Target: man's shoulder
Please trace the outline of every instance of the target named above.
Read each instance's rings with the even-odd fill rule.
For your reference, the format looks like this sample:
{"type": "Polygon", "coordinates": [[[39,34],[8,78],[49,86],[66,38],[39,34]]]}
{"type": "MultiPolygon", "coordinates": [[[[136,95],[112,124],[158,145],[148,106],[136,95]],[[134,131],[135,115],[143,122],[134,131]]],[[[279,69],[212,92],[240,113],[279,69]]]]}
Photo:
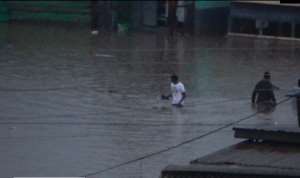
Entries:
{"type": "Polygon", "coordinates": [[[265,89],[272,91],[273,89],[273,84],[269,81],[266,80],[262,80],[258,82],[255,88],[258,90],[265,89]]]}
{"type": "Polygon", "coordinates": [[[178,82],[178,84],[177,85],[181,87],[184,87],[184,84],[182,82],[178,82]]]}
{"type": "Polygon", "coordinates": [[[185,88],[183,83],[179,82],[177,85],[177,87],[180,91],[185,92],[185,88]]]}
{"type": "Polygon", "coordinates": [[[257,85],[271,85],[273,84],[269,81],[265,80],[262,80],[258,82],[257,85]]]}

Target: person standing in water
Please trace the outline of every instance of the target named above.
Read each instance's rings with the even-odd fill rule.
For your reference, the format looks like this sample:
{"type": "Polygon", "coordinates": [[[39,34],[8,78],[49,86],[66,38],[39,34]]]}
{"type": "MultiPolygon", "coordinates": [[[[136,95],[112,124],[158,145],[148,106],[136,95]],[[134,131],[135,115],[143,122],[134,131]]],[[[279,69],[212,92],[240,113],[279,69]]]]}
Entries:
{"type": "Polygon", "coordinates": [[[172,75],[171,78],[171,85],[170,83],[171,94],[166,96],[164,95],[162,95],[162,99],[170,99],[168,98],[172,97],[172,105],[178,107],[183,107],[184,101],[186,97],[186,91],[184,86],[182,82],[180,82],[177,75],[172,75]]]}
{"type": "Polygon", "coordinates": [[[269,112],[273,111],[276,105],[276,99],[274,94],[274,90],[278,90],[279,88],[272,84],[271,81],[271,75],[269,72],[265,72],[262,80],[257,83],[252,94],[252,100],[251,98],[252,104],[258,111],[259,112],[269,112]]]}
{"type": "Polygon", "coordinates": [[[292,104],[293,105],[293,109],[295,113],[296,116],[297,114],[298,121],[298,125],[300,128],[300,79],[298,79],[298,86],[294,87],[292,91],[288,94],[286,95],[289,97],[294,97],[292,104]]]}

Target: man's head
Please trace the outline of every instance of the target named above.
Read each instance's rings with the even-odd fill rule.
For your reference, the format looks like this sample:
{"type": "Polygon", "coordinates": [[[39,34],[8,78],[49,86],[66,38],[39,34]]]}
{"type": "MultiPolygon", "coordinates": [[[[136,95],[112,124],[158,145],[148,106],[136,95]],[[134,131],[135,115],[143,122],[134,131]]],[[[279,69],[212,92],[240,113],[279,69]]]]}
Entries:
{"type": "Polygon", "coordinates": [[[270,72],[265,72],[264,75],[264,79],[266,80],[270,80],[271,78],[271,76],[270,72]]]}
{"type": "Polygon", "coordinates": [[[171,76],[171,82],[175,84],[179,83],[178,82],[178,76],[174,74],[174,75],[171,76]]]}

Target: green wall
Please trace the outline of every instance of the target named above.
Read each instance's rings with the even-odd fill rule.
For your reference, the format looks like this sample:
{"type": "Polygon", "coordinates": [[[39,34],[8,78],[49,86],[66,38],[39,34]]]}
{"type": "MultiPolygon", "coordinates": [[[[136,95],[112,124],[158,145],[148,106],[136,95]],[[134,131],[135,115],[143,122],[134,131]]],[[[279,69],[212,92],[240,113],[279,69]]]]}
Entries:
{"type": "Polygon", "coordinates": [[[27,0],[25,1],[6,1],[7,7],[9,11],[9,16],[11,20],[38,20],[61,21],[89,21],[90,15],[90,0],[80,1],[68,1],[42,0],[38,1],[32,0],[27,0]]]}
{"type": "Polygon", "coordinates": [[[6,4],[3,0],[0,0],[0,22],[7,22],[9,20],[8,11],[6,4]]]}
{"type": "Polygon", "coordinates": [[[225,7],[229,7],[231,0],[196,0],[196,9],[208,9],[212,8],[225,7]]]}
{"type": "MultiPolygon", "coordinates": [[[[25,20],[58,21],[70,21],[89,22],[90,18],[90,0],[75,0],[71,1],[61,0],[20,0],[16,1],[10,0],[0,0],[0,22],[11,20],[25,20]]],[[[117,6],[117,17],[118,21],[123,22],[130,23],[130,11],[133,1],[119,1],[115,0],[114,2],[117,6]]],[[[196,9],[200,10],[204,9],[208,9],[220,7],[226,7],[230,5],[230,0],[196,0],[196,9]]]]}

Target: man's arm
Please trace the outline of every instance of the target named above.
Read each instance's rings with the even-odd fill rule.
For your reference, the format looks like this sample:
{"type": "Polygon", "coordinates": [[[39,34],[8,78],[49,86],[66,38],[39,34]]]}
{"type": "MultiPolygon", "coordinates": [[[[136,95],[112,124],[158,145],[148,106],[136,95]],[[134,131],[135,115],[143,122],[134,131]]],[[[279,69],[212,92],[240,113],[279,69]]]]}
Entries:
{"type": "Polygon", "coordinates": [[[182,97],[178,104],[180,104],[180,106],[186,97],[186,93],[184,91],[182,94],[182,97]]]}
{"type": "Polygon", "coordinates": [[[293,92],[295,93],[290,93],[285,96],[289,97],[300,97],[300,92],[293,92]]]}
{"type": "Polygon", "coordinates": [[[274,90],[279,90],[281,89],[277,86],[272,84],[273,91],[274,90]]]}
{"type": "Polygon", "coordinates": [[[161,95],[161,99],[165,100],[169,100],[172,96],[171,94],[167,95],[161,95]]]}
{"type": "Polygon", "coordinates": [[[274,103],[275,104],[276,104],[276,100],[273,90],[272,93],[272,100],[274,103]]]}
{"type": "Polygon", "coordinates": [[[255,87],[254,91],[253,91],[251,100],[253,104],[255,103],[256,99],[257,91],[257,87],[255,87]]]}

